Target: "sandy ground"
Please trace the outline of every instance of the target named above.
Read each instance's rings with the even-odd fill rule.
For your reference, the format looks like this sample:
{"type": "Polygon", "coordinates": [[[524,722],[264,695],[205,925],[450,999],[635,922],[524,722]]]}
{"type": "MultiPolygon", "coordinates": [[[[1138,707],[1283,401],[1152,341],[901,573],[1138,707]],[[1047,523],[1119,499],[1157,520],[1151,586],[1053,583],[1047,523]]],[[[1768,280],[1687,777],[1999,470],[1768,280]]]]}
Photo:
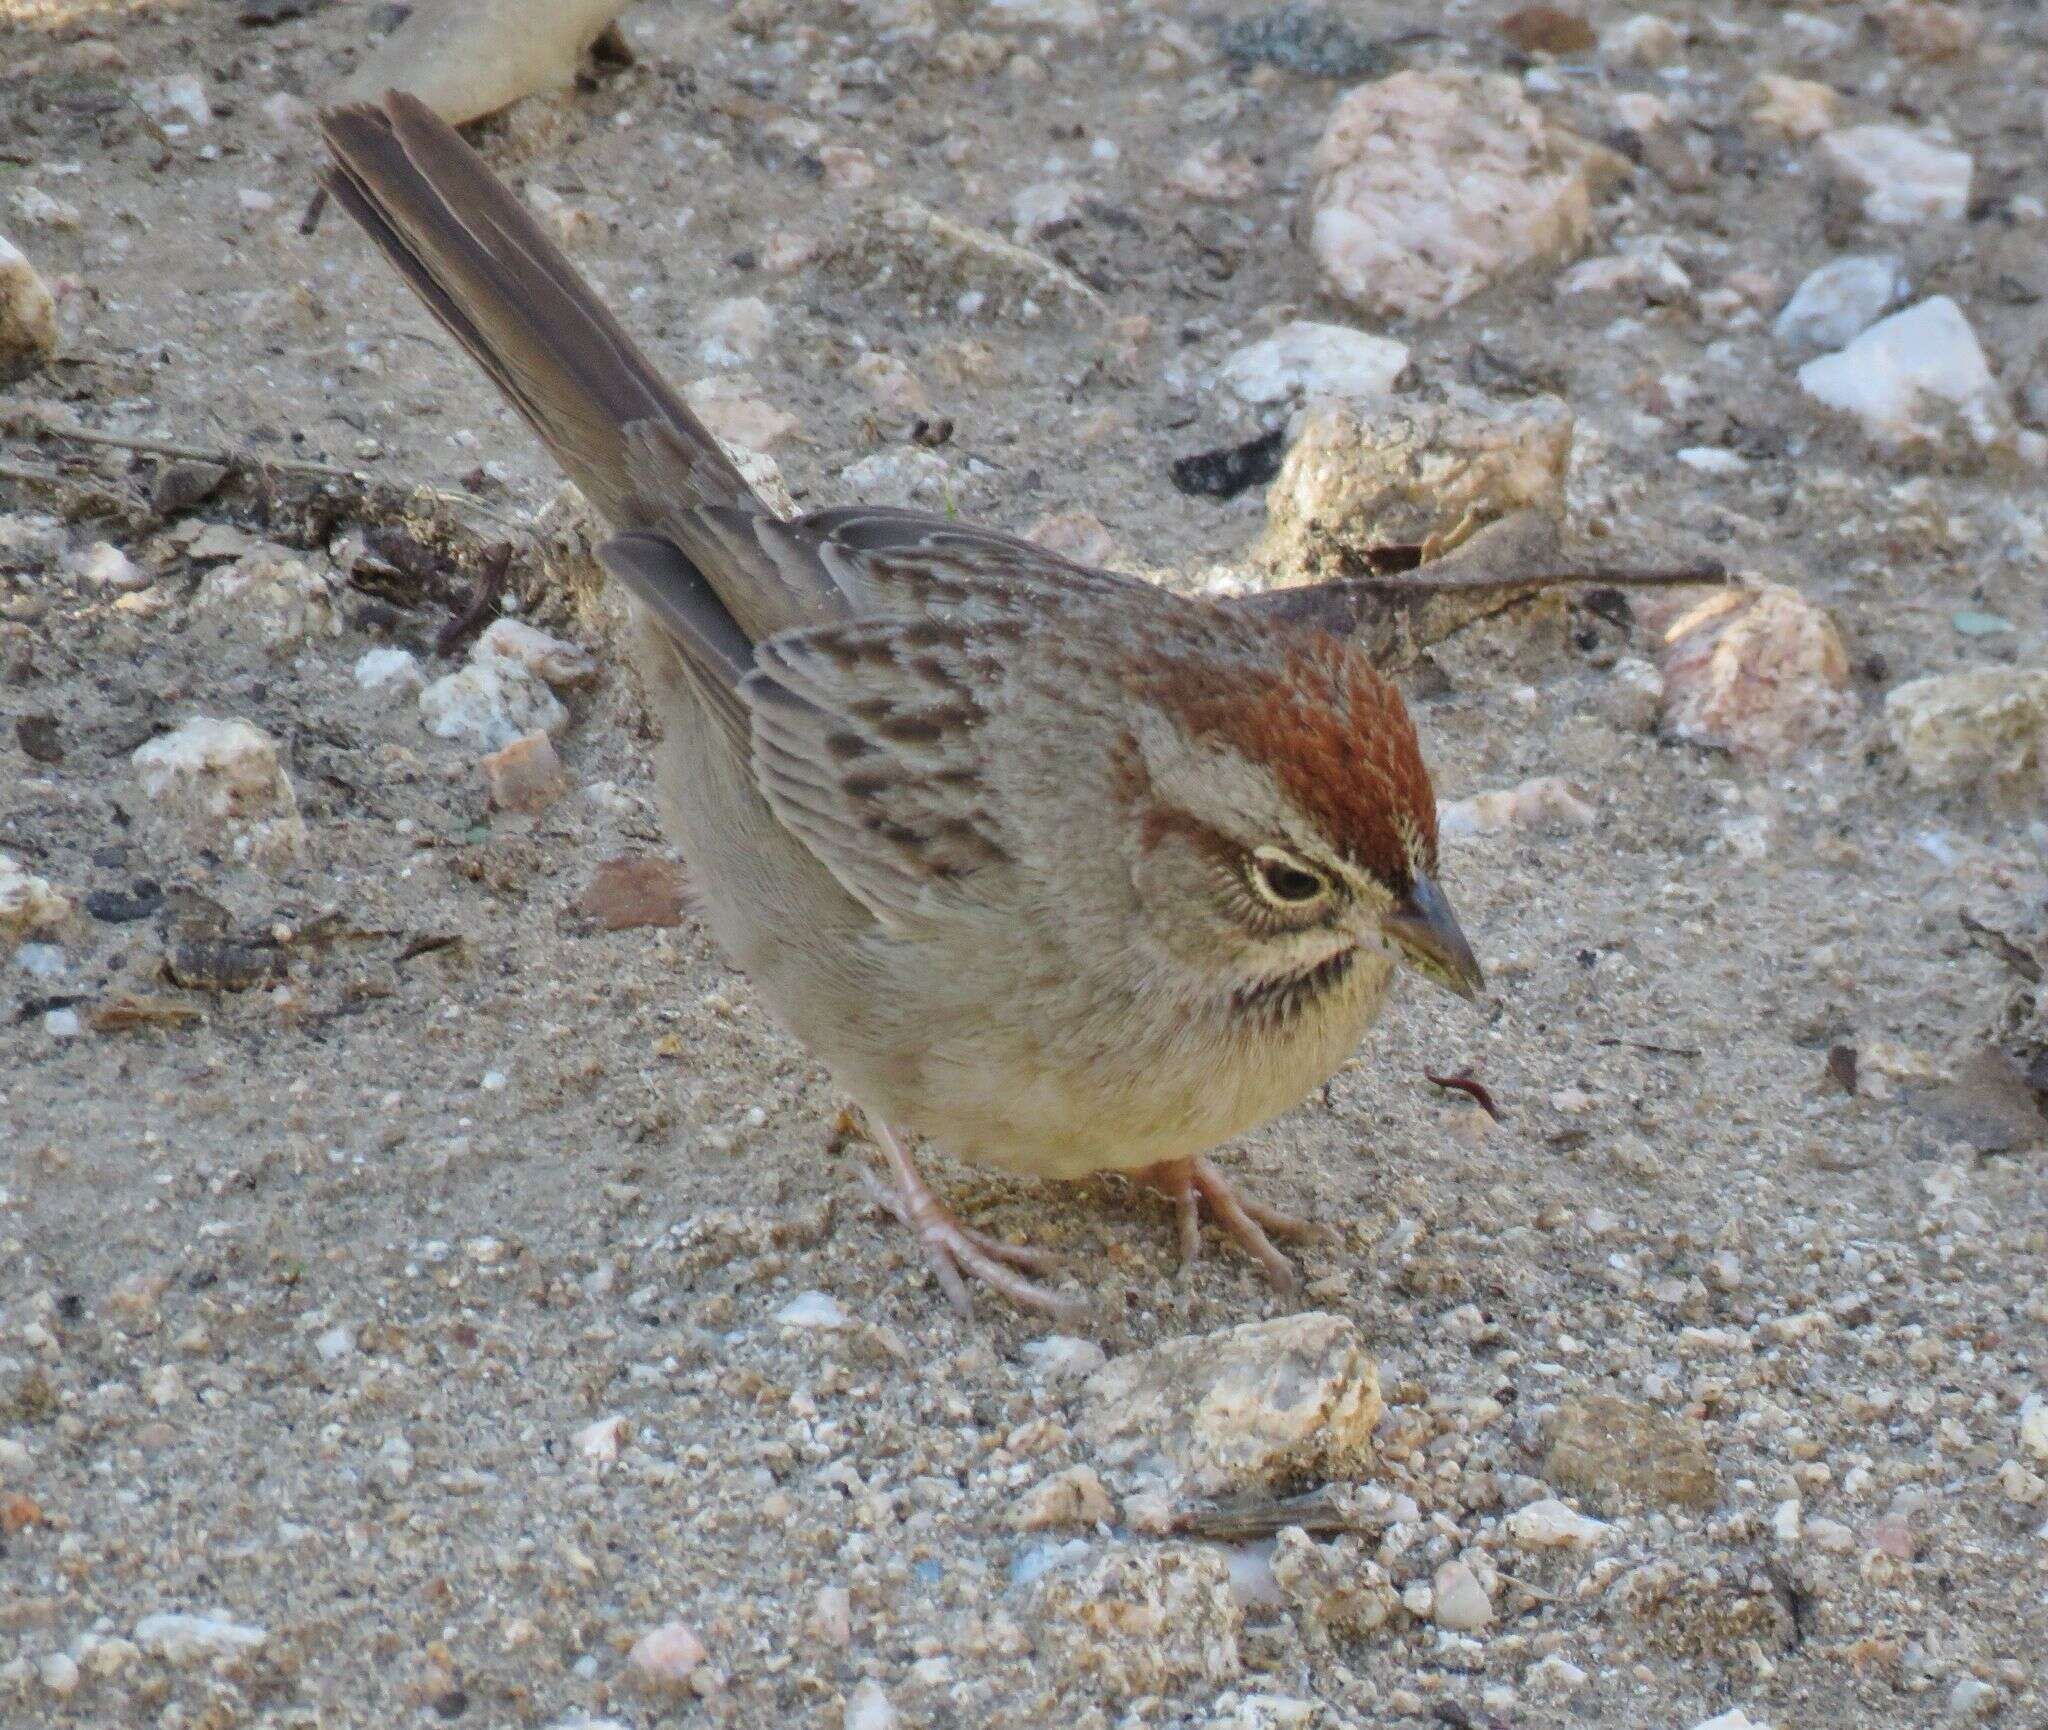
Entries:
{"type": "MultiPolygon", "coordinates": [[[[1421,381],[1539,379],[1577,412],[1576,520],[1684,532],[1831,609],[1852,650],[1856,720],[1790,764],[1764,767],[1659,738],[1613,689],[1630,628],[1589,610],[1468,632],[1408,681],[1446,797],[1562,774],[1596,806],[1591,827],[1463,839],[1446,871],[1495,989],[1482,1011],[1411,989],[1325,1095],[1229,1151],[1255,1193],[1333,1225],[1289,1304],[1218,1239],[1183,1283],[1164,1207],[1106,1180],[1046,1190],[932,1163],[969,1218],[1069,1256],[1111,1356],[1309,1306],[1348,1318],[1380,1366],[1384,1478],[1418,1505],[1366,1548],[1410,1601],[1371,1630],[1330,1626],[1239,1551],[1229,1657],[1132,1677],[1087,1657],[1095,1624],[1030,1576],[1070,1539],[1161,1569],[1211,1547],[1136,1532],[1116,1504],[1139,1489],[1079,1440],[1080,1384],[1023,1350],[1046,1330],[990,1301],[964,1323],[863,1192],[832,1084],[691,927],[595,932],[572,909],[604,859],[662,852],[631,688],[608,673],[558,743],[575,792],[534,820],[490,814],[470,747],[429,737],[411,700],[355,684],[366,648],[431,649],[446,607],[344,594],[334,630],[282,649],[189,599],[197,573],[152,524],[78,520],[24,535],[0,566],[0,845],[82,905],[29,966],[7,961],[0,1053],[0,1720],[10,1725],[771,1724],[1383,1724],[1669,1727],[2048,1723],[2048,1544],[2019,1412],[2048,1382],[2040,1134],[1980,1110],[1966,1082],[2014,982],[1959,914],[2030,940],[2042,923],[2040,824],[1908,787],[1874,720],[1883,690],[1910,675],[2039,655],[2048,524],[2036,480],[1891,466],[1799,398],[1768,316],[1803,273],[1841,249],[1797,150],[1742,130],[1743,92],[1759,71],[1827,78],[1868,117],[1939,117],[1978,157],[1981,206],[1958,228],[1889,234],[1921,285],[1956,296],[2013,382],[2030,366],[2041,243],[2000,201],[2040,177],[2048,37],[2031,7],[1984,4],[1978,45],[1939,64],[1902,57],[1865,7],[1824,6],[1848,45],[1814,68],[1775,7],[1670,8],[1709,160],[1683,187],[1645,166],[1597,209],[1595,251],[1662,233],[1702,290],[1750,271],[1776,287],[1756,320],[1509,284],[1409,333],[1421,381]],[[129,755],[190,713],[243,717],[280,740],[311,840],[306,860],[267,874],[195,844],[147,809],[129,755]],[[207,922],[276,946],[284,987],[178,989],[159,978],[167,948],[207,922]],[[1576,1485],[1568,1419],[1601,1397],[1691,1464],[1576,1485]],[[1502,1518],[1549,1488],[1612,1520],[1593,1553],[1517,1554],[1502,1518]],[[173,605],[133,612],[50,565],[49,540],[122,546],[173,605]],[[1099,1470],[1112,1510],[1099,1531],[1018,1530],[1034,1486],[1076,1465],[1099,1470]],[[680,1619],[707,1657],[672,1697],[632,1674],[631,1643],[680,1619]],[[137,1623],[185,1611],[263,1630],[247,1651],[166,1653],[137,1623]],[[1486,1626],[1446,1629],[1425,1608],[1440,1567],[1464,1554],[1491,1595],[1486,1626]],[[193,1025],[95,1032],[91,1007],[120,989],[194,1002],[193,1025]],[[1498,1127],[1423,1071],[1480,1076],[1502,1107],[1498,1127]],[[810,1291],[843,1305],[844,1327],[776,1321],[810,1291]],[[1712,443],[1748,462],[1704,476],[1675,453],[1712,443]],[[1959,609],[2009,620],[2009,635],[1959,635],[1959,609]]],[[[800,502],[843,499],[842,470],[904,437],[848,372],[864,347],[900,357],[953,426],[944,489],[963,512],[1021,530],[1052,510],[1092,512],[1130,564],[1187,570],[1242,558],[1262,526],[1258,489],[1224,505],[1173,490],[1170,461],[1257,430],[1202,379],[1231,349],[1320,304],[1291,222],[1310,146],[1341,83],[1216,60],[1219,14],[1118,7],[1102,37],[997,29],[992,51],[938,53],[915,8],[636,5],[637,64],[485,128],[493,163],[583,210],[577,255],[678,378],[698,375],[701,308],[759,293],[777,318],[752,390],[800,420],[776,453],[800,502]],[[774,275],[760,261],[779,234],[836,243],[861,219],[817,152],[864,148],[886,190],[1000,229],[1019,186],[1064,177],[1088,193],[1077,223],[1041,243],[1098,285],[1105,311],[1008,320],[828,259],[774,275]],[[1218,141],[1250,161],[1260,190],[1235,205],[1191,204],[1163,184],[1187,151],[1218,141]],[[822,142],[764,138],[764,114],[815,120],[822,142]]],[[[543,456],[340,219],[297,232],[315,151],[265,100],[328,89],[384,20],[354,3],[251,29],[232,5],[0,3],[0,194],[30,183],[82,210],[78,227],[0,222],[65,290],[66,358],[0,399],[120,432],[305,455],[453,490],[482,466],[478,508],[522,520],[556,489],[543,456]],[[190,72],[211,98],[210,124],[162,138],[125,97],[134,79],[190,72]]],[[[1490,11],[1453,8],[1394,64],[1509,66],[1490,11]]],[[[1675,83],[1590,56],[1544,105],[1598,139],[1617,92],[1675,83]]],[[[1346,9],[1367,38],[1399,37],[1413,17],[1370,3],[1346,9]]],[[[47,494],[0,478],[0,510],[48,511],[47,494]]]]}

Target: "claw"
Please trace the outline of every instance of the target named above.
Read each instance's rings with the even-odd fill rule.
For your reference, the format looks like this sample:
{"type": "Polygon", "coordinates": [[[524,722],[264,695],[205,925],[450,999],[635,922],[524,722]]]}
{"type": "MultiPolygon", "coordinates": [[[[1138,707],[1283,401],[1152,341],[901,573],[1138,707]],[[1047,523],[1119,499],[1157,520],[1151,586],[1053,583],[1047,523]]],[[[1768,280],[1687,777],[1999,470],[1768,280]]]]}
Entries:
{"type": "Polygon", "coordinates": [[[896,1182],[893,1189],[865,1170],[862,1177],[875,1201],[912,1230],[949,1301],[963,1317],[973,1314],[966,1276],[971,1275],[1022,1308],[1046,1314],[1063,1325],[1073,1325],[1085,1317],[1086,1303],[1056,1292],[1018,1270],[1047,1274],[1059,1271],[1060,1259],[1045,1250],[1006,1242],[959,1222],[929,1187],[894,1134],[879,1119],[869,1119],[874,1136],[888,1158],[896,1182]]]}
{"type": "Polygon", "coordinates": [[[1176,1208],[1183,1265],[1191,1267],[1198,1257],[1200,1244],[1199,1213],[1205,1201],[1220,1228],[1257,1261],[1273,1286],[1291,1294],[1299,1283],[1294,1267],[1272,1242],[1272,1237],[1326,1238],[1327,1228],[1240,1196],[1225,1175],[1208,1159],[1200,1157],[1140,1168],[1127,1174],[1132,1180],[1163,1192],[1176,1208]]]}

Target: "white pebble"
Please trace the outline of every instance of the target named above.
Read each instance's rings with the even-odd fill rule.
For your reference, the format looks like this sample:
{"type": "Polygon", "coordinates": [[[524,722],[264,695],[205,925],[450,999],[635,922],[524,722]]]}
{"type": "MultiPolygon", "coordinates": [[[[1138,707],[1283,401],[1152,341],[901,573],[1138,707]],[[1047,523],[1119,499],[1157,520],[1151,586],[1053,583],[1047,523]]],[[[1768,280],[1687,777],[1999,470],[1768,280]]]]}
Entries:
{"type": "Polygon", "coordinates": [[[395,689],[402,694],[414,693],[425,685],[425,676],[416,657],[408,650],[392,647],[379,647],[366,650],[355,663],[353,674],[356,683],[363,690],[395,689]]]}
{"type": "Polygon", "coordinates": [[[43,1019],[45,1031],[51,1038],[66,1039],[78,1036],[82,1030],[82,1024],[76,1011],[69,1008],[46,1010],[43,1019]]]}
{"type": "Polygon", "coordinates": [[[867,1678],[857,1685],[848,1696],[843,1715],[843,1730],[893,1730],[899,1721],[897,1712],[879,1683],[867,1678]]]}
{"type": "Polygon", "coordinates": [[[776,1312],[774,1320],[781,1325],[800,1328],[841,1329],[849,1326],[851,1318],[841,1303],[827,1292],[813,1289],[802,1292],[776,1312]]]}
{"type": "Polygon", "coordinates": [[[75,1660],[63,1652],[51,1652],[43,1656],[38,1666],[39,1678],[46,1689],[61,1697],[67,1697],[77,1689],[80,1681],[80,1669],[75,1660]]]}
{"type": "Polygon", "coordinates": [[[145,1652],[179,1666],[253,1650],[265,1642],[268,1633],[261,1626],[237,1623],[221,1613],[205,1614],[159,1612],[144,1617],[135,1625],[134,1641],[145,1652]]]}
{"type": "Polygon", "coordinates": [[[1462,1561],[1453,1561],[1439,1568],[1434,1578],[1434,1603],[1431,1615],[1438,1625],[1455,1631],[1474,1632],[1488,1625],[1492,1618],[1492,1606],[1486,1590],[1470,1566],[1462,1561]]]}
{"type": "Polygon", "coordinates": [[[1602,1542],[1612,1531],[1611,1525],[1580,1513],[1556,1498],[1545,1498],[1519,1509],[1508,1517],[1506,1524],[1509,1535],[1518,1546],[1527,1549],[1571,1548],[1590,1549],[1602,1542]]]}

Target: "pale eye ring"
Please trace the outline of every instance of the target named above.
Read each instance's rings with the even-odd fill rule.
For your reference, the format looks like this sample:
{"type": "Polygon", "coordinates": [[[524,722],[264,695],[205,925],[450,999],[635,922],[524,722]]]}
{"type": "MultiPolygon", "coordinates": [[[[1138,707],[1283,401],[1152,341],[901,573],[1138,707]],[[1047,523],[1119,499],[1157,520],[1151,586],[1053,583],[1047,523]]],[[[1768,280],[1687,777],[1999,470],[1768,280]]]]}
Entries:
{"type": "Polygon", "coordinates": [[[1298,909],[1312,905],[1329,893],[1329,881],[1325,875],[1282,848],[1268,845],[1257,848],[1248,861],[1247,878],[1254,890],[1263,900],[1276,907],[1298,909]]]}

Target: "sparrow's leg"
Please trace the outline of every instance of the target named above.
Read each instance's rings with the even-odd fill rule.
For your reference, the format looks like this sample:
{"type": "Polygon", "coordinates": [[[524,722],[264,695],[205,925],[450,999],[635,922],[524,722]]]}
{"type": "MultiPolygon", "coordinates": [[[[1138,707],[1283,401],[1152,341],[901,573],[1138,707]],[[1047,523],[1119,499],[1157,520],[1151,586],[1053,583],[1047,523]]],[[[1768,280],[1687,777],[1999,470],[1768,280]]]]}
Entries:
{"type": "Polygon", "coordinates": [[[895,1181],[893,1190],[868,1173],[862,1173],[876,1202],[914,1231],[938,1281],[955,1309],[965,1317],[973,1312],[965,1275],[971,1275],[1025,1309],[1040,1311],[1067,1325],[1082,1319],[1086,1304],[1055,1292],[1017,1270],[1046,1273],[1058,1270],[1059,1258],[1044,1250],[1008,1243],[959,1222],[926,1183],[899,1140],[883,1121],[869,1116],[869,1128],[886,1155],[895,1181]]]}
{"type": "Polygon", "coordinates": [[[1240,1196],[1220,1169],[1205,1157],[1198,1157],[1140,1168],[1127,1174],[1135,1181],[1159,1190],[1175,1204],[1183,1261],[1192,1265],[1199,1253],[1199,1207],[1205,1201],[1219,1226],[1260,1264],[1270,1281],[1284,1293],[1294,1290],[1298,1279],[1293,1266],[1273,1243],[1270,1234],[1285,1237],[1316,1237],[1323,1233],[1323,1227],[1240,1196]]]}

